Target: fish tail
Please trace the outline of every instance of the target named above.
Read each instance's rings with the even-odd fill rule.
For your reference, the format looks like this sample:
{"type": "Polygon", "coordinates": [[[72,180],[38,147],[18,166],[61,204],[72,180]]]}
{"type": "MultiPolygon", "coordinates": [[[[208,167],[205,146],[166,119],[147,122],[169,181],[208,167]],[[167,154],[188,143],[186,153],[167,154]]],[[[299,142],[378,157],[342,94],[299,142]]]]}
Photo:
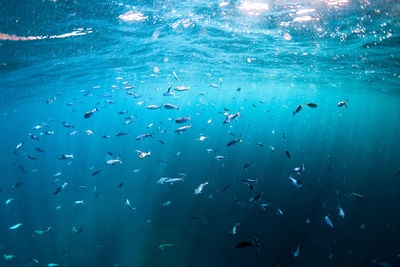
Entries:
{"type": "Polygon", "coordinates": [[[178,104],[177,109],[178,111],[180,107],[180,106],[178,104]]]}
{"type": "Polygon", "coordinates": [[[348,101],[347,99],[344,103],[344,104],[347,109],[347,101],[348,101]]]}
{"type": "Polygon", "coordinates": [[[241,116],[239,110],[237,113],[237,116],[241,117],[239,116],[241,116]]]}

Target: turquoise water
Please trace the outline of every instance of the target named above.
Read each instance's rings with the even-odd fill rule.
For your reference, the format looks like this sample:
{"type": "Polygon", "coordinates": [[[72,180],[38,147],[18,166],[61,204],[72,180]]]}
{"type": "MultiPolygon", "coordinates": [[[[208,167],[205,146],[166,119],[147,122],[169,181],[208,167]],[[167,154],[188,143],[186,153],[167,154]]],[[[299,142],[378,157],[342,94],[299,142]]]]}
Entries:
{"type": "Polygon", "coordinates": [[[399,228],[400,145],[399,38],[400,6],[397,1],[272,1],[225,1],[15,1],[0,3],[0,124],[1,177],[0,182],[0,266],[46,266],[53,263],[62,266],[396,266],[400,265],[399,228]],[[180,109],[148,109],[149,105],[162,105],[168,103],[175,105],[180,109]],[[184,179],[172,184],[157,182],[163,177],[184,179]],[[174,121],[181,117],[190,117],[190,121],[180,124],[174,121]],[[227,117],[238,112],[240,116],[225,124],[227,117]],[[174,131],[185,125],[192,127],[180,134],[174,131]],[[142,159],[135,150],[151,153],[142,159]],[[194,193],[202,183],[205,187],[201,194],[194,193]],[[140,134],[153,134],[141,140],[136,140],[140,134]],[[191,87],[183,91],[174,90],[180,86],[191,87]],[[249,186],[243,179],[257,180],[249,186]],[[114,164],[106,164],[111,159],[122,161],[114,164]],[[248,247],[236,248],[245,241],[248,247]],[[304,164],[304,170],[292,171],[304,164]],[[169,86],[173,95],[166,95],[169,86]],[[316,103],[314,108],[304,103],[316,103]]]}

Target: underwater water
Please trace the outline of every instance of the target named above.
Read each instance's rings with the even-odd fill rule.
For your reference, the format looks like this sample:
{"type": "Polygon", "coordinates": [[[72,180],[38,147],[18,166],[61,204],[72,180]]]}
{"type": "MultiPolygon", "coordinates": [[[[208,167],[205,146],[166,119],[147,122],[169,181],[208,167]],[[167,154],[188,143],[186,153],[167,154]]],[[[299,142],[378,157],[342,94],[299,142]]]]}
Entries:
{"type": "Polygon", "coordinates": [[[400,3],[396,1],[349,0],[269,1],[74,1],[44,0],[40,1],[1,1],[0,6],[0,255],[0,266],[325,266],[400,266],[400,137],[400,3]]]}

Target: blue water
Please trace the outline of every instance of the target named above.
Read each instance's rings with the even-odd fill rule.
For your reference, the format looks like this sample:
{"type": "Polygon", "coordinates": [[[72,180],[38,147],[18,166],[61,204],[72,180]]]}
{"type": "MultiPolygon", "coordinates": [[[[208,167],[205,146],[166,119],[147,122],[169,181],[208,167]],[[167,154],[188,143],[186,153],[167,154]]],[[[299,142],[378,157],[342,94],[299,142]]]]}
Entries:
{"type": "Polygon", "coordinates": [[[4,1],[0,3],[0,171],[0,266],[115,266],[400,266],[400,222],[398,211],[400,200],[400,35],[400,4],[396,1],[252,1],[4,1]],[[145,107],[167,103],[179,106],[179,110],[162,108],[153,110],[145,107]],[[174,184],[156,183],[161,177],[184,178],[174,184]],[[174,121],[180,117],[191,117],[190,121],[180,125],[174,121]],[[193,127],[180,134],[173,131],[184,125],[193,127]],[[204,192],[195,195],[195,189],[205,182],[204,192]],[[238,112],[240,116],[224,124],[227,117],[238,112]],[[142,160],[136,150],[152,153],[142,160]],[[257,179],[250,188],[242,179],[257,179]],[[191,87],[187,92],[174,90],[178,86],[191,87]],[[154,134],[142,140],[135,140],[140,134],[154,134]],[[292,170],[304,164],[304,172],[297,173],[292,170]],[[88,118],[83,116],[95,108],[99,109],[88,118]],[[123,163],[107,164],[110,159],[118,159],[123,163]],[[246,241],[249,247],[235,248],[239,244],[246,241]],[[164,96],[170,86],[174,95],[164,96]],[[63,122],[73,124],[74,128],[64,127],[63,122]],[[231,140],[237,140],[237,144],[226,146],[231,140]],[[314,109],[304,103],[316,103],[314,109]],[[303,108],[293,115],[299,104],[303,108]],[[60,159],[65,154],[74,158],[60,159]],[[339,107],[341,100],[348,105],[339,107]],[[15,152],[21,141],[24,145],[15,152]]]}

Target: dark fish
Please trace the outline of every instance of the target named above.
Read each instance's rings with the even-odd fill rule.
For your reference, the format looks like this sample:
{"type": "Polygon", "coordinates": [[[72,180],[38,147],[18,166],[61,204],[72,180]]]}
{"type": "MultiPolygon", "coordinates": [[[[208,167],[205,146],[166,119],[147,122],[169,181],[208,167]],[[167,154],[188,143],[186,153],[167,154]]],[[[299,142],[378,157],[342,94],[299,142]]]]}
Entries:
{"type": "Polygon", "coordinates": [[[250,191],[253,192],[254,188],[252,184],[249,184],[250,191]]]}
{"type": "Polygon", "coordinates": [[[351,193],[350,195],[355,198],[360,200],[364,200],[364,195],[363,194],[355,193],[351,193]]]}
{"type": "Polygon", "coordinates": [[[114,136],[116,136],[119,137],[128,135],[128,133],[122,132],[118,133],[114,136]]]}
{"type": "Polygon", "coordinates": [[[242,139],[238,138],[240,139],[236,139],[231,141],[227,144],[225,145],[228,147],[233,145],[239,142],[242,142],[242,139]]]}
{"type": "Polygon", "coordinates": [[[255,242],[247,241],[242,241],[244,242],[237,243],[235,247],[238,248],[244,248],[256,245],[253,243],[255,242]]]}
{"type": "Polygon", "coordinates": [[[174,121],[179,124],[184,123],[187,121],[191,120],[191,117],[182,117],[178,118],[174,121]]]}
{"type": "Polygon", "coordinates": [[[129,112],[127,111],[121,111],[117,113],[120,115],[127,114],[129,112]]]}
{"type": "Polygon", "coordinates": [[[15,163],[15,166],[20,169],[23,173],[27,174],[27,172],[21,164],[17,163],[15,163]]]}
{"type": "Polygon", "coordinates": [[[305,103],[305,105],[312,108],[316,108],[317,106],[317,104],[313,103],[305,103]]]}
{"type": "Polygon", "coordinates": [[[227,190],[232,184],[229,184],[227,185],[223,188],[223,191],[227,190]]]}
{"type": "Polygon", "coordinates": [[[30,133],[28,133],[28,136],[35,140],[39,141],[39,138],[36,136],[30,133]]]}
{"type": "Polygon", "coordinates": [[[46,151],[40,148],[36,148],[34,149],[38,152],[44,152],[46,151]]]}
{"type": "Polygon", "coordinates": [[[38,159],[34,157],[27,154],[26,157],[29,159],[33,160],[37,160],[38,159]]]}
{"type": "Polygon", "coordinates": [[[56,195],[62,191],[62,187],[60,185],[59,188],[58,186],[53,194],[56,195]]]}
{"type": "Polygon", "coordinates": [[[243,170],[247,169],[248,168],[253,165],[254,162],[252,162],[248,163],[244,164],[244,165],[242,169],[243,170]]]}
{"type": "Polygon", "coordinates": [[[338,108],[339,107],[345,106],[347,109],[347,102],[348,100],[344,101],[340,101],[339,103],[337,103],[338,108]]]}
{"type": "Polygon", "coordinates": [[[121,182],[118,187],[121,188],[124,184],[124,182],[121,182]]]}
{"type": "Polygon", "coordinates": [[[303,106],[301,105],[299,105],[293,113],[293,117],[296,113],[300,112],[303,106]]]}
{"type": "Polygon", "coordinates": [[[239,112],[236,114],[232,114],[227,116],[223,123],[223,124],[230,123],[231,121],[237,117],[240,117],[240,113],[239,112]]]}
{"type": "Polygon", "coordinates": [[[107,152],[108,155],[113,156],[112,152],[107,152]]]}
{"type": "Polygon", "coordinates": [[[162,144],[165,144],[165,142],[161,140],[157,140],[162,144]]]}
{"type": "Polygon", "coordinates": [[[103,135],[105,136],[102,136],[102,138],[106,139],[111,137],[107,135],[103,135]]]}
{"type": "Polygon", "coordinates": [[[86,119],[91,117],[96,111],[97,111],[99,110],[95,107],[94,109],[89,111],[85,113],[84,118],[86,118],[86,119]]]}
{"type": "Polygon", "coordinates": [[[100,173],[101,172],[103,171],[101,170],[97,170],[91,174],[93,175],[91,176],[94,176],[100,173]]]}
{"type": "Polygon", "coordinates": [[[249,201],[250,202],[256,202],[261,199],[262,195],[262,194],[262,193],[255,196],[250,198],[249,201]]]}
{"type": "Polygon", "coordinates": [[[291,156],[288,150],[285,150],[285,154],[286,154],[288,158],[291,158],[291,156]]]}
{"type": "Polygon", "coordinates": [[[229,109],[224,107],[225,112],[226,111],[231,111],[229,109]]]}
{"type": "Polygon", "coordinates": [[[19,181],[10,188],[15,189],[16,189],[21,185],[24,183],[21,181],[19,181]]]}

